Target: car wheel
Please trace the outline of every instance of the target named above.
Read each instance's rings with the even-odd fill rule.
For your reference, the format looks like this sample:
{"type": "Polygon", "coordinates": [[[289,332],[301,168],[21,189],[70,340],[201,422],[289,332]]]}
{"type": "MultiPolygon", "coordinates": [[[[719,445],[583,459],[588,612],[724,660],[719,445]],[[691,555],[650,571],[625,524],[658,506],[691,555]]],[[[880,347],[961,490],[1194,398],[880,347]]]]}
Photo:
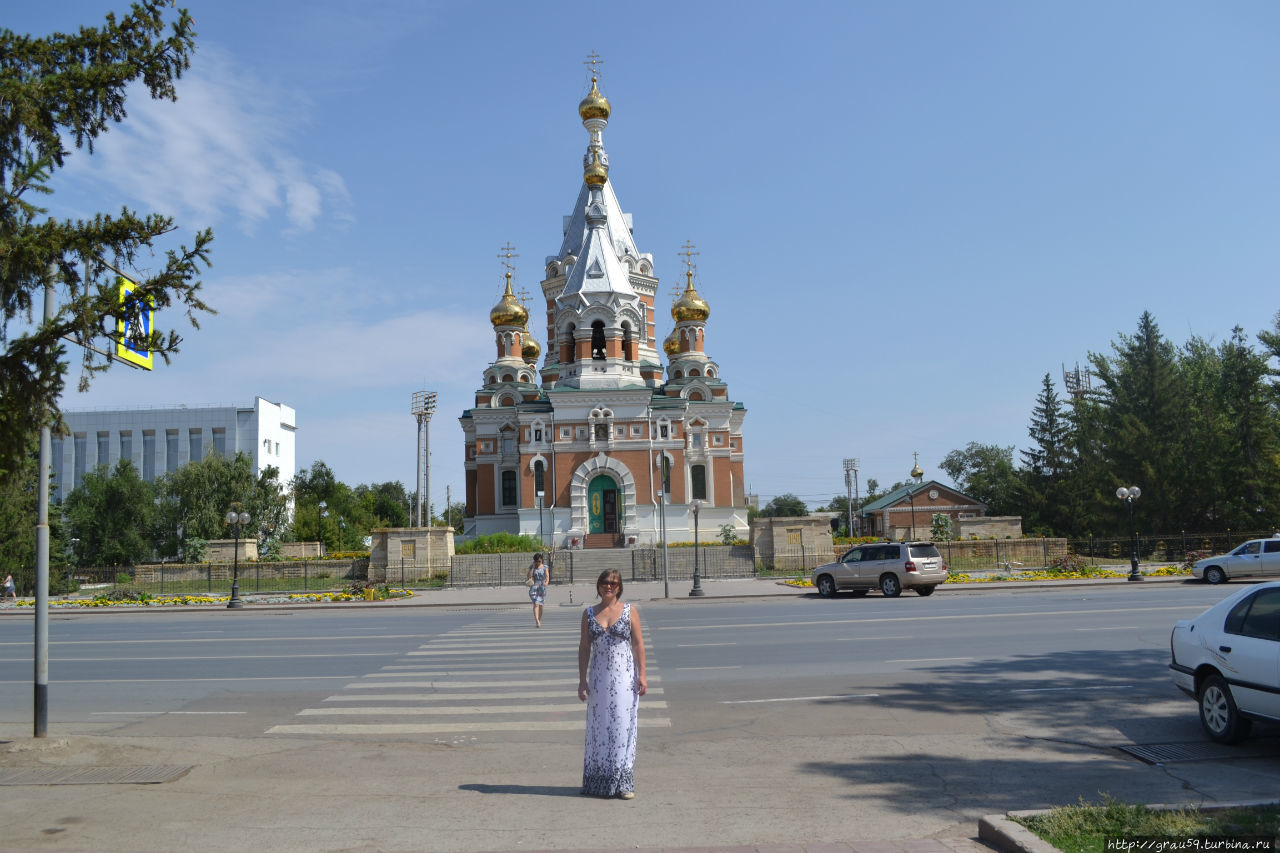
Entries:
{"type": "Polygon", "coordinates": [[[830,575],[822,575],[818,580],[817,586],[819,594],[825,598],[833,598],[836,594],[836,586],[833,579],[830,575]]]}
{"type": "Polygon", "coordinates": [[[918,595],[923,596],[930,596],[935,590],[937,586],[931,585],[927,586],[920,586],[914,588],[918,595]]]}
{"type": "Polygon", "coordinates": [[[885,574],[880,579],[880,588],[885,597],[896,597],[900,595],[902,590],[901,583],[895,575],[891,574],[885,574]]]}
{"type": "Polygon", "coordinates": [[[1225,574],[1221,568],[1214,566],[1206,569],[1204,573],[1204,580],[1208,583],[1213,585],[1224,583],[1227,579],[1225,574]]]}
{"type": "Polygon", "coordinates": [[[1207,677],[1201,685],[1199,699],[1200,719],[1206,734],[1213,740],[1220,743],[1231,744],[1237,743],[1247,736],[1252,726],[1252,721],[1244,718],[1240,714],[1225,681],[1220,675],[1215,674],[1207,677]]]}

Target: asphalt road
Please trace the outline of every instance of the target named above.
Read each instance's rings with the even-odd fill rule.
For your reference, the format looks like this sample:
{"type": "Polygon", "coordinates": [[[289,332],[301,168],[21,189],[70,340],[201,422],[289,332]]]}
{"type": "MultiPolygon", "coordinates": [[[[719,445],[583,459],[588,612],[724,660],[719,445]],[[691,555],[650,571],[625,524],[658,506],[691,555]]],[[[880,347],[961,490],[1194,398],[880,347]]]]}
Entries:
{"type": "MultiPolygon", "coordinates": [[[[361,849],[454,850],[585,848],[602,818],[642,846],[813,842],[973,835],[978,815],[1110,796],[1144,802],[1201,802],[1270,798],[1280,787],[1280,745],[1275,728],[1261,727],[1242,750],[1209,749],[1193,760],[1149,763],[1121,750],[1135,745],[1205,747],[1194,707],[1168,679],[1168,634],[1174,620],[1195,615],[1231,590],[1200,585],[1152,584],[921,597],[643,602],[652,691],[642,707],[636,801],[604,804],[579,798],[582,710],[574,695],[578,608],[549,606],[543,629],[534,629],[527,608],[57,614],[51,626],[50,732],[87,743],[81,763],[191,763],[191,774],[165,786],[105,786],[88,799],[65,787],[3,789],[0,812],[25,815],[33,850],[64,811],[76,819],[48,835],[64,849],[76,849],[76,827],[94,821],[100,830],[85,837],[100,849],[172,849],[181,837],[176,828],[141,846],[125,827],[103,834],[108,814],[180,812],[214,832],[223,849],[361,849]],[[225,821],[228,810],[248,818],[248,828],[225,821]]],[[[0,618],[0,738],[30,734],[30,621],[0,618]]]]}

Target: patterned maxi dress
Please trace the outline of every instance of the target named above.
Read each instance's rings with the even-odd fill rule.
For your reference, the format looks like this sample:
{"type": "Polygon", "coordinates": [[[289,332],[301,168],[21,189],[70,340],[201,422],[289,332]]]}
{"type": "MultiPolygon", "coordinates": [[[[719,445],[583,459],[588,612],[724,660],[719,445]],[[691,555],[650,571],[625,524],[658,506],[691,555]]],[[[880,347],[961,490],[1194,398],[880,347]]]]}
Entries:
{"type": "Polygon", "coordinates": [[[588,795],[611,796],[634,790],[634,769],[639,695],[631,643],[630,604],[625,604],[620,618],[607,631],[596,619],[593,606],[586,609],[591,649],[587,680],[589,690],[586,722],[583,793],[588,795]]]}

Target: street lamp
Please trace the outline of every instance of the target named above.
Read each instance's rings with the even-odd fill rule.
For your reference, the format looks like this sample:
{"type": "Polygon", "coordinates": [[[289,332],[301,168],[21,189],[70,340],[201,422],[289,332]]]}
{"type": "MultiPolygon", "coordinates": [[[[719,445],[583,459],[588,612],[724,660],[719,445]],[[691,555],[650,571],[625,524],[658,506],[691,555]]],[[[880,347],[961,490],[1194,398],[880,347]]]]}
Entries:
{"type": "Polygon", "coordinates": [[[546,546],[543,514],[544,500],[545,492],[539,489],[536,493],[537,508],[539,512],[540,542],[545,549],[546,546]]]}
{"type": "Polygon", "coordinates": [[[227,512],[224,521],[234,528],[235,542],[235,548],[233,554],[233,581],[230,599],[227,606],[230,609],[242,608],[244,604],[239,595],[238,576],[238,555],[240,534],[242,526],[249,523],[250,515],[246,512],[237,512],[234,508],[227,512]]]}
{"type": "Polygon", "coordinates": [[[344,549],[343,543],[345,536],[345,530],[346,526],[345,521],[341,515],[338,518],[337,532],[338,536],[337,541],[337,552],[342,553],[344,549]]]}
{"type": "Polygon", "coordinates": [[[318,532],[317,537],[319,541],[319,548],[320,552],[319,556],[324,556],[323,520],[329,516],[327,509],[327,501],[321,500],[318,505],[318,532]]]}
{"type": "Polygon", "coordinates": [[[703,503],[701,500],[694,499],[690,504],[690,508],[693,514],[694,524],[694,563],[693,586],[689,594],[691,596],[702,596],[706,593],[701,589],[699,567],[699,539],[698,528],[699,516],[703,503]]]}
{"type": "Polygon", "coordinates": [[[910,540],[914,541],[916,537],[914,531],[915,520],[914,499],[914,490],[909,489],[908,496],[911,509],[911,519],[910,540]]]}
{"type": "Polygon", "coordinates": [[[1138,550],[1134,524],[1133,507],[1133,502],[1141,496],[1141,489],[1135,485],[1127,488],[1123,487],[1117,489],[1116,496],[1127,505],[1129,522],[1131,545],[1131,570],[1127,581],[1140,581],[1144,579],[1139,571],[1138,550]]]}

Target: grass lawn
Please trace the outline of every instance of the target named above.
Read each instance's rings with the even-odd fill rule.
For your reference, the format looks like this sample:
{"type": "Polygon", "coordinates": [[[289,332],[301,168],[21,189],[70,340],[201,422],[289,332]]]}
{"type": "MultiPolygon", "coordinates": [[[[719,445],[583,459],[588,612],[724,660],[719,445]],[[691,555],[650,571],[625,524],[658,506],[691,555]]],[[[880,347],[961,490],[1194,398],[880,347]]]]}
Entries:
{"type": "Polygon", "coordinates": [[[1154,810],[1142,805],[1124,803],[1108,799],[1099,804],[1084,803],[1055,809],[1043,815],[1015,820],[1064,853],[1099,853],[1106,850],[1107,838],[1157,838],[1178,841],[1189,838],[1239,838],[1243,836],[1263,836],[1274,840],[1280,833],[1280,804],[1224,809],[1203,810],[1191,807],[1173,810],[1154,810]]]}

